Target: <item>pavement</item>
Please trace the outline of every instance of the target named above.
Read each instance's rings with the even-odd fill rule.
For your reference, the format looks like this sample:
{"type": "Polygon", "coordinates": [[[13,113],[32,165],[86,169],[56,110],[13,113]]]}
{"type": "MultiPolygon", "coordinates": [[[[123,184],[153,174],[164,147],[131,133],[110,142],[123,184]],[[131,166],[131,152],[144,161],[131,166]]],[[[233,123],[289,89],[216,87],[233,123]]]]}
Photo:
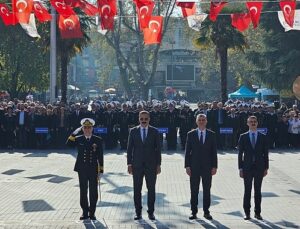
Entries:
{"type": "Polygon", "coordinates": [[[33,228],[121,228],[225,228],[300,228],[300,151],[290,150],[274,150],[270,152],[270,167],[268,176],[264,179],[262,189],[263,193],[262,210],[263,221],[252,220],[244,222],[242,205],[243,191],[243,183],[238,174],[237,165],[237,151],[218,151],[219,165],[217,175],[213,177],[211,213],[214,219],[210,222],[202,217],[202,194],[200,190],[198,220],[189,221],[190,209],[189,198],[190,200],[189,180],[184,169],[184,155],[182,151],[163,151],[162,162],[162,172],[158,177],[156,189],[156,206],[155,215],[157,219],[154,223],[147,218],[147,196],[145,184],[143,188],[143,220],[136,223],[133,219],[134,213],[132,179],[127,173],[126,158],[125,153],[119,150],[105,151],[105,173],[101,180],[101,199],[98,203],[96,213],[97,221],[87,220],[83,222],[78,220],[81,213],[79,202],[79,191],[77,174],[73,170],[76,155],[74,150],[19,150],[9,151],[1,150],[0,155],[0,228],[18,228],[22,229],[33,228]]]}

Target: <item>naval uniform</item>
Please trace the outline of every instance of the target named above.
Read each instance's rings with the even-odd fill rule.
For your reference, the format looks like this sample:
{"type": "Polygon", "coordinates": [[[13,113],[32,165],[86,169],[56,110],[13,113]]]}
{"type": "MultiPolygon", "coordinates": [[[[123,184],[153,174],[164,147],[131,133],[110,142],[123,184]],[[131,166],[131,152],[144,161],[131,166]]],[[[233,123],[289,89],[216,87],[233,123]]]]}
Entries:
{"type": "Polygon", "coordinates": [[[94,134],[89,138],[83,135],[77,136],[71,135],[67,141],[67,145],[72,146],[76,146],[78,150],[78,153],[74,169],[74,171],[78,172],[80,189],[80,204],[83,211],[83,215],[86,216],[88,215],[93,216],[95,212],[96,208],[96,204],[98,199],[97,185],[98,173],[103,173],[103,154],[102,139],[94,134]],[[89,188],[89,203],[87,196],[89,188]]]}

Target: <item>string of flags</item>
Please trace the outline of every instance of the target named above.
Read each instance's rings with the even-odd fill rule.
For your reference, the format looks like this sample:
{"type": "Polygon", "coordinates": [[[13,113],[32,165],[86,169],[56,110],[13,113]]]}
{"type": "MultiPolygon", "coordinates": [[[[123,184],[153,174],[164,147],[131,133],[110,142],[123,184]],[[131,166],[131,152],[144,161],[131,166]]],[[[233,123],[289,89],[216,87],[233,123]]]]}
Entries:
{"type": "MultiPolygon", "coordinates": [[[[85,0],[50,0],[51,6],[55,9],[58,14],[58,25],[62,39],[82,38],[83,35],[81,30],[79,17],[74,10],[74,8],[79,8],[88,16],[100,16],[100,26],[99,31],[108,31],[114,29],[114,20],[117,16],[117,0],[97,0],[97,5],[92,4],[85,0]]],[[[8,4],[0,3],[0,15],[4,24],[10,26],[20,24],[31,37],[39,37],[35,23],[35,17],[41,24],[51,20],[52,16],[47,8],[41,1],[27,0],[12,0],[10,8],[8,4]]],[[[145,44],[160,44],[162,39],[163,16],[157,15],[153,15],[156,0],[132,0],[136,7],[139,29],[143,32],[145,44]]],[[[183,18],[186,18],[190,27],[195,30],[200,31],[202,22],[208,17],[212,22],[216,21],[222,10],[229,2],[222,0],[213,0],[209,2],[210,6],[209,15],[203,13],[197,14],[196,0],[176,0],[176,6],[180,8],[182,13],[183,18]]],[[[231,18],[231,25],[238,30],[242,32],[248,29],[251,23],[254,29],[258,27],[263,7],[264,1],[250,1],[245,3],[248,12],[240,13],[234,13],[230,14],[231,18]]],[[[279,4],[281,11],[278,11],[278,17],[280,22],[286,31],[293,30],[300,30],[300,11],[296,10],[296,0],[280,0],[279,4]]],[[[159,0],[163,3],[165,1],[159,0]]]]}

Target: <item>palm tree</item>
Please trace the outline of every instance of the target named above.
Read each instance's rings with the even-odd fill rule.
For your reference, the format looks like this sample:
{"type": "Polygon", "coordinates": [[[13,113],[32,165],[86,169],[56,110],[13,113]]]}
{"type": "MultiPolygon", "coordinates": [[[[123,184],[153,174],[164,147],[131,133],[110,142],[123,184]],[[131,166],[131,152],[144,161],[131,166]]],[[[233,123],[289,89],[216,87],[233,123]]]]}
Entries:
{"type": "MultiPolygon", "coordinates": [[[[91,28],[94,23],[94,19],[91,17],[85,17],[85,14],[79,9],[75,9],[76,13],[79,15],[81,30],[83,34],[83,38],[67,39],[62,39],[60,35],[59,29],[57,27],[57,35],[56,33],[57,41],[57,51],[58,59],[60,62],[60,76],[61,100],[65,104],[67,101],[67,89],[68,75],[68,71],[67,67],[72,57],[76,56],[77,54],[82,52],[84,48],[90,43],[90,38],[88,34],[91,28]]],[[[50,47],[50,36],[47,36],[45,41],[49,50],[50,47]]]]}
{"type": "Polygon", "coordinates": [[[231,26],[231,19],[229,15],[219,16],[216,22],[214,22],[207,20],[203,23],[203,27],[200,32],[200,36],[194,40],[195,47],[207,49],[215,46],[217,56],[220,61],[221,85],[221,94],[222,102],[227,101],[227,80],[228,58],[228,49],[237,49],[243,51],[247,45],[246,40],[244,35],[231,26]]]}

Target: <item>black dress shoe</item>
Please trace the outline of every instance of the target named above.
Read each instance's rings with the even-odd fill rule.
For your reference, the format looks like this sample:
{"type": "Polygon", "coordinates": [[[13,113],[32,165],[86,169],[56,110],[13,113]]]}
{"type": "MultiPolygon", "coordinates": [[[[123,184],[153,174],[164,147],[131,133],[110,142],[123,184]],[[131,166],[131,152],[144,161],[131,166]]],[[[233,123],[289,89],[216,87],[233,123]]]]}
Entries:
{"type": "Polygon", "coordinates": [[[214,218],[209,214],[211,213],[206,213],[205,215],[204,213],[204,218],[206,218],[208,220],[212,220],[214,218]]]}
{"type": "Polygon", "coordinates": [[[244,220],[250,220],[251,219],[250,214],[246,214],[244,217],[244,220]]]}
{"type": "Polygon", "coordinates": [[[96,220],[96,219],[95,215],[91,215],[89,216],[90,220],[96,220]]]}
{"type": "Polygon", "coordinates": [[[142,218],[143,217],[139,214],[140,215],[135,215],[134,218],[134,220],[141,220],[142,218]]]}
{"type": "Polygon", "coordinates": [[[151,220],[155,220],[155,217],[153,213],[152,214],[148,214],[148,218],[151,220]]]}
{"type": "Polygon", "coordinates": [[[82,215],[81,217],[80,215],[80,220],[83,220],[88,219],[90,218],[86,215],[82,215]]]}
{"type": "Polygon", "coordinates": [[[259,214],[255,214],[255,216],[254,217],[259,220],[263,220],[262,216],[259,214]]]}
{"type": "Polygon", "coordinates": [[[197,215],[196,214],[192,214],[189,218],[189,220],[193,220],[197,219],[197,215]]]}

